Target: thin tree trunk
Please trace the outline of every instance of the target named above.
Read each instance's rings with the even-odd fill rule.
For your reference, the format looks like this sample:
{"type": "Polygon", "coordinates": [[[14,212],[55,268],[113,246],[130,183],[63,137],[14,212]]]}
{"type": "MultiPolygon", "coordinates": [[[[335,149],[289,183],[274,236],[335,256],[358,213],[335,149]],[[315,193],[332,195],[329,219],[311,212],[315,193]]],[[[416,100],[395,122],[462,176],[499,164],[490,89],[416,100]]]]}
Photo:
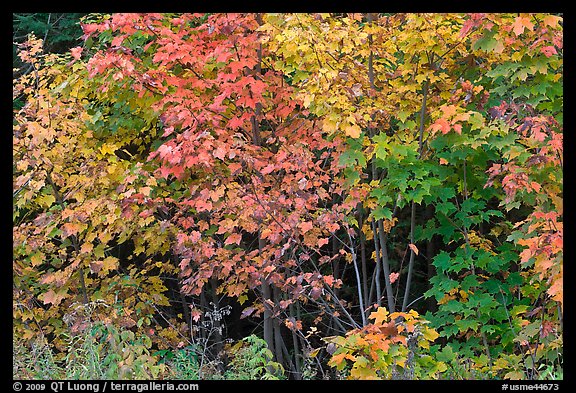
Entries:
{"type": "Polygon", "coordinates": [[[391,283],[390,280],[390,268],[388,255],[387,250],[387,235],[384,230],[382,220],[379,220],[378,223],[379,234],[380,246],[382,253],[382,265],[383,269],[386,288],[387,299],[388,305],[388,310],[391,312],[395,312],[395,301],[391,283]]]}
{"type": "Polygon", "coordinates": [[[366,326],[367,322],[366,320],[365,309],[363,299],[362,287],[360,275],[358,267],[357,255],[354,249],[354,245],[351,237],[349,233],[350,246],[350,250],[352,254],[352,259],[355,271],[356,276],[358,296],[360,308],[360,312],[362,321],[362,326],[366,326]]]}
{"type": "MultiPolygon", "coordinates": [[[[262,299],[264,307],[263,316],[263,331],[264,339],[267,344],[269,350],[273,353],[275,353],[274,346],[274,327],[272,317],[272,311],[268,301],[272,299],[272,296],[270,284],[263,280],[261,284],[262,299]]],[[[265,244],[265,239],[259,238],[259,248],[261,251],[265,244]]]]}
{"type": "MultiPolygon", "coordinates": [[[[373,279],[374,277],[373,283],[375,283],[376,293],[376,304],[381,307],[381,300],[382,296],[380,283],[381,265],[381,255],[379,241],[379,237],[377,225],[373,219],[372,224],[373,234],[375,250],[375,260],[376,264],[373,279]]],[[[371,298],[372,290],[369,297],[371,298]]]]}
{"type": "MultiPolygon", "coordinates": [[[[275,357],[277,362],[283,365],[285,364],[282,349],[283,344],[284,346],[283,339],[281,333],[281,328],[278,317],[273,319],[274,327],[274,337],[275,353],[275,357]]],[[[274,286],[272,286],[275,305],[279,303],[281,299],[279,290],[274,286]]]]}
{"type": "MultiPolygon", "coordinates": [[[[402,312],[405,312],[408,304],[409,297],[413,271],[414,262],[415,258],[415,254],[414,250],[410,247],[410,256],[407,276],[405,289],[402,307],[402,312]]],[[[415,204],[412,200],[411,209],[410,232],[410,243],[414,245],[414,238],[415,216],[415,204]]]]}
{"type": "MultiPolygon", "coordinates": [[[[295,370],[294,377],[297,381],[302,379],[302,374],[300,364],[301,355],[300,354],[298,338],[294,330],[291,330],[291,334],[293,343],[294,355],[294,360],[295,370]]],[[[289,304],[289,314],[291,319],[295,321],[297,320],[293,304],[289,304]]]]}
{"type": "Polygon", "coordinates": [[[360,248],[361,265],[362,273],[362,285],[364,296],[364,305],[367,309],[369,303],[368,302],[368,275],[367,271],[366,250],[366,241],[365,236],[362,229],[364,224],[363,219],[363,209],[360,203],[358,210],[359,212],[359,224],[360,232],[359,230],[360,248]]]}
{"type": "MultiPolygon", "coordinates": [[[[206,285],[204,285],[201,290],[200,297],[200,306],[201,308],[204,312],[202,313],[201,322],[200,326],[203,326],[204,322],[206,321],[205,310],[209,309],[208,308],[205,291],[206,291],[206,285]]],[[[207,339],[206,329],[200,328],[199,331],[202,342],[205,342],[207,339]]],[[[207,343],[203,344],[207,346],[207,343]]]]}
{"type": "MultiPolygon", "coordinates": [[[[419,154],[418,158],[420,159],[423,151],[423,138],[425,119],[427,104],[427,98],[429,85],[429,81],[425,80],[423,88],[423,96],[420,114],[419,141],[419,154]]],[[[413,268],[415,257],[415,252],[411,247],[410,254],[410,258],[409,263],[402,309],[402,311],[406,311],[409,299],[413,268]]],[[[415,207],[415,202],[412,200],[411,209],[410,243],[414,245],[414,238],[415,216],[416,212],[415,207]]]]}

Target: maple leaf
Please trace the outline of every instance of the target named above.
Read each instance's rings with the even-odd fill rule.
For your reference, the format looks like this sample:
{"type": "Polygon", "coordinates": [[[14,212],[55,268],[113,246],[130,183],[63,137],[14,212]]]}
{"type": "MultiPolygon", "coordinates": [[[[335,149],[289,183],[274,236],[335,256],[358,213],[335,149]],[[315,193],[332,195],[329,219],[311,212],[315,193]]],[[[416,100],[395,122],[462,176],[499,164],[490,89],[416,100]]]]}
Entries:
{"type": "Polygon", "coordinates": [[[399,277],[399,273],[397,272],[393,272],[391,273],[390,273],[389,277],[390,283],[394,283],[398,278],[399,277]]]}
{"type": "Polygon", "coordinates": [[[78,60],[80,59],[82,52],[83,48],[81,47],[75,47],[71,49],[70,52],[73,58],[73,59],[78,60]]]}
{"type": "Polygon", "coordinates": [[[445,105],[440,108],[444,114],[445,117],[451,117],[456,114],[456,109],[458,108],[454,105],[445,105]]]}
{"type": "Polygon", "coordinates": [[[30,257],[30,261],[32,266],[34,267],[39,265],[43,262],[45,258],[44,254],[40,253],[36,253],[30,257]]]}
{"type": "Polygon", "coordinates": [[[81,231],[87,228],[87,224],[77,223],[66,223],[62,225],[61,229],[63,233],[63,237],[67,237],[76,235],[77,234],[81,231]]]}
{"type": "Polygon", "coordinates": [[[554,15],[546,15],[543,20],[544,24],[552,28],[556,28],[562,19],[561,17],[554,15]]]}
{"type": "Polygon", "coordinates": [[[388,317],[389,313],[385,307],[378,307],[377,311],[371,313],[369,317],[370,319],[374,319],[374,324],[377,325],[382,325],[383,321],[388,319],[388,317]]]}
{"type": "Polygon", "coordinates": [[[446,134],[451,130],[451,126],[447,120],[443,118],[439,118],[429,128],[433,131],[440,131],[443,133],[441,134],[446,134]]]}
{"type": "Polygon", "coordinates": [[[198,231],[192,231],[189,238],[192,243],[197,243],[201,238],[201,233],[198,231]]]}
{"type": "Polygon", "coordinates": [[[211,202],[209,200],[205,200],[199,199],[200,200],[196,200],[195,203],[196,208],[199,212],[202,211],[207,211],[211,210],[213,206],[211,202]]]}
{"type": "Polygon", "coordinates": [[[429,341],[432,342],[436,340],[439,336],[439,333],[437,332],[433,329],[429,328],[425,328],[422,333],[424,338],[429,341]]]}
{"type": "Polygon", "coordinates": [[[347,359],[353,361],[357,360],[355,356],[349,353],[345,352],[333,355],[331,359],[330,358],[330,363],[335,365],[338,366],[347,359]]]}
{"type": "Polygon", "coordinates": [[[542,338],[545,338],[556,330],[556,326],[553,322],[549,321],[543,321],[541,330],[541,334],[540,332],[542,338]]]}
{"type": "Polygon", "coordinates": [[[272,164],[267,165],[267,166],[260,170],[260,172],[262,175],[266,175],[274,171],[275,170],[275,166],[276,165],[272,164]]]}
{"type": "Polygon", "coordinates": [[[521,16],[517,16],[512,24],[513,29],[514,33],[518,36],[522,34],[526,28],[529,31],[533,31],[534,25],[530,20],[530,18],[521,16]]]}
{"type": "Polygon", "coordinates": [[[223,161],[225,159],[226,155],[226,148],[223,146],[219,146],[214,150],[213,155],[214,157],[219,159],[223,161]]]}
{"type": "Polygon", "coordinates": [[[412,251],[413,252],[414,252],[417,256],[419,252],[417,246],[411,243],[408,245],[409,247],[412,251]]]}
{"type": "Polygon", "coordinates": [[[242,165],[238,163],[233,163],[235,162],[228,164],[228,168],[233,175],[238,173],[242,169],[242,165]]]}
{"type": "Polygon", "coordinates": [[[543,54],[547,57],[549,58],[550,57],[557,54],[557,51],[555,47],[553,46],[545,46],[540,49],[543,54]]]}
{"type": "Polygon", "coordinates": [[[311,230],[313,227],[313,223],[311,222],[302,222],[298,225],[301,230],[302,233],[304,234],[311,230]]]}
{"type": "Polygon", "coordinates": [[[562,278],[554,280],[554,281],[547,291],[547,293],[551,295],[554,300],[558,302],[563,306],[563,282],[562,278]]]}
{"type": "Polygon", "coordinates": [[[234,234],[230,234],[225,241],[224,245],[229,245],[234,244],[239,245],[242,239],[242,235],[237,233],[232,233],[234,234]]]}
{"type": "Polygon", "coordinates": [[[193,321],[197,322],[200,320],[202,313],[201,311],[195,308],[192,307],[194,306],[189,306],[192,308],[190,314],[191,317],[193,321]]]}
{"type": "Polygon", "coordinates": [[[109,271],[117,269],[119,262],[118,258],[111,256],[105,258],[102,262],[102,272],[105,273],[109,272],[109,271]]]}
{"type": "Polygon", "coordinates": [[[248,317],[256,311],[256,308],[251,306],[246,308],[241,312],[240,319],[243,319],[248,317]]]}
{"type": "Polygon", "coordinates": [[[360,137],[362,131],[360,127],[356,124],[350,124],[344,128],[344,131],[346,135],[352,138],[356,138],[360,137]]]}
{"type": "Polygon", "coordinates": [[[235,129],[243,127],[244,123],[244,119],[242,118],[236,117],[232,117],[228,122],[228,127],[235,129]]]}
{"type": "Polygon", "coordinates": [[[51,304],[55,306],[57,305],[66,297],[67,293],[66,291],[56,292],[54,290],[50,289],[49,291],[39,296],[39,297],[43,302],[45,304],[51,304]]]}

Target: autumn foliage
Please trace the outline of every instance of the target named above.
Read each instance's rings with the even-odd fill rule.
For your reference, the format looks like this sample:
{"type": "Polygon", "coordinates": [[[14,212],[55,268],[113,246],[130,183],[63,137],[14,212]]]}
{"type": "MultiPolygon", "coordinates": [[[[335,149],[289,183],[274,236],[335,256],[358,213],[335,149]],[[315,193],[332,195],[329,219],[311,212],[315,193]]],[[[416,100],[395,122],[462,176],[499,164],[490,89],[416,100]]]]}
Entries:
{"type": "MultiPolygon", "coordinates": [[[[147,377],[171,377],[162,364],[178,351],[190,350],[198,360],[196,378],[227,375],[220,370],[258,346],[259,376],[295,379],[329,377],[359,379],[504,378],[521,379],[562,378],[563,266],[563,54],[562,17],[550,14],[93,14],[82,19],[84,45],[65,55],[43,54],[41,41],[31,37],[20,49],[20,58],[30,69],[13,82],[15,103],[13,139],[14,340],[46,342],[61,360],[67,356],[70,336],[103,329],[140,346],[147,377]],[[264,338],[266,351],[255,337],[232,346],[226,342],[254,335],[264,338]],[[89,315],[78,311],[96,303],[89,315]]],[[[137,369],[127,357],[121,365],[127,370],[137,369]]]]}

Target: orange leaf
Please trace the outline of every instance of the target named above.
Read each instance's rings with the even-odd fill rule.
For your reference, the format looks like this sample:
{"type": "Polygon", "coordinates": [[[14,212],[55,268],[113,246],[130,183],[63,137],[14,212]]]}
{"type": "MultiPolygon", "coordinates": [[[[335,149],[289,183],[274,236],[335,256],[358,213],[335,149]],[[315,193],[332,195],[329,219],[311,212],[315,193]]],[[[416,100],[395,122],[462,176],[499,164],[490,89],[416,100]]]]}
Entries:
{"type": "Polygon", "coordinates": [[[354,124],[351,124],[344,129],[346,135],[352,138],[357,138],[359,137],[361,133],[361,129],[358,125],[354,124]]]}
{"type": "Polygon", "coordinates": [[[417,256],[419,252],[417,247],[413,244],[411,243],[410,242],[409,247],[417,256]]]}
{"type": "Polygon", "coordinates": [[[40,297],[44,304],[49,304],[58,305],[66,296],[66,292],[62,293],[57,293],[52,290],[52,289],[47,292],[41,295],[40,297]]]}
{"type": "Polygon", "coordinates": [[[518,16],[515,20],[513,24],[512,23],[514,33],[518,36],[523,33],[525,29],[532,31],[534,26],[533,24],[528,17],[524,17],[518,16]]]}

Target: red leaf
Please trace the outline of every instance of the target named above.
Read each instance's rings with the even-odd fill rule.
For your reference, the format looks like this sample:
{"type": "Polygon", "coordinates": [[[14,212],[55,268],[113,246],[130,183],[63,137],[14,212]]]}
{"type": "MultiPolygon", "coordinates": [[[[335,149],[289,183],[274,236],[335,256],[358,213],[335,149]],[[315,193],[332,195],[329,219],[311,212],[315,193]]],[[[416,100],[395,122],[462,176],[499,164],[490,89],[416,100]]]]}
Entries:
{"type": "Polygon", "coordinates": [[[199,211],[197,212],[204,211],[208,211],[212,209],[212,203],[209,201],[201,200],[197,200],[195,204],[196,208],[199,211]]]}
{"type": "Polygon", "coordinates": [[[228,127],[235,129],[242,127],[244,123],[244,120],[241,118],[236,117],[232,117],[228,122],[228,127]]]}
{"type": "Polygon", "coordinates": [[[313,228],[313,226],[312,222],[303,222],[299,224],[299,226],[303,234],[304,234],[313,228]]]}
{"type": "Polygon", "coordinates": [[[436,131],[441,131],[443,135],[444,134],[448,133],[451,129],[451,127],[447,120],[443,118],[441,118],[436,120],[434,124],[431,126],[431,130],[436,131]]]}
{"type": "Polygon", "coordinates": [[[557,52],[554,46],[547,46],[541,48],[541,52],[547,57],[549,58],[550,57],[557,54],[557,52]]]}
{"type": "Polygon", "coordinates": [[[234,175],[238,173],[242,168],[242,165],[238,163],[230,163],[229,165],[228,163],[228,168],[230,171],[232,175],[234,175]]]}
{"type": "Polygon", "coordinates": [[[75,47],[70,50],[72,56],[75,60],[79,60],[81,56],[83,48],[81,47],[75,47]]]}
{"type": "Polygon", "coordinates": [[[225,241],[224,245],[229,245],[234,244],[239,245],[241,240],[242,240],[242,235],[241,235],[237,233],[232,233],[234,234],[229,235],[225,241]]]}

